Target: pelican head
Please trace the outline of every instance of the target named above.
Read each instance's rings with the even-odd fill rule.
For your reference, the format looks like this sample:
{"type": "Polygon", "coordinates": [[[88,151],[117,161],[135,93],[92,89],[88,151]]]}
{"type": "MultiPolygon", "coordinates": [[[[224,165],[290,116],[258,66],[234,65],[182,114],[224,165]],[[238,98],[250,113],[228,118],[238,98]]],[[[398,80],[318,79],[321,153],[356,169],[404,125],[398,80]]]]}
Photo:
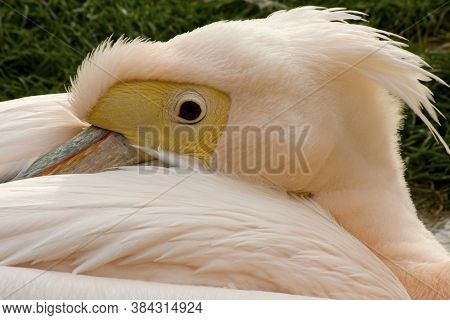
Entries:
{"type": "MultiPolygon", "coordinates": [[[[385,261],[408,288],[418,287],[415,279],[425,282],[442,273],[428,270],[450,270],[447,253],[432,237],[417,218],[403,175],[403,166],[398,150],[398,130],[401,119],[402,101],[420,117],[449,153],[448,147],[423,112],[423,107],[433,120],[437,121],[437,115],[432,103],[431,93],[421,82],[431,80],[443,81],[421,67],[427,65],[417,56],[403,49],[402,44],[390,38],[391,34],[362,25],[344,23],[350,20],[361,21],[361,14],[345,10],[306,7],[274,14],[265,19],[218,22],[175,37],[167,42],[152,42],[145,39],[105,41],[82,63],[72,84],[70,101],[72,113],[92,125],[122,135],[129,144],[193,156],[219,171],[279,186],[291,192],[308,192],[348,230],[367,245],[385,261]],[[261,171],[249,173],[243,165],[243,159],[259,159],[261,171]],[[243,139],[243,131],[256,128],[257,139],[243,139]],[[273,163],[283,170],[273,170],[273,163]]],[[[84,143],[83,152],[69,148],[63,159],[78,162],[85,158],[89,150],[108,140],[92,134],[84,143]]],[[[129,153],[136,163],[144,159],[145,155],[129,153]]]]}

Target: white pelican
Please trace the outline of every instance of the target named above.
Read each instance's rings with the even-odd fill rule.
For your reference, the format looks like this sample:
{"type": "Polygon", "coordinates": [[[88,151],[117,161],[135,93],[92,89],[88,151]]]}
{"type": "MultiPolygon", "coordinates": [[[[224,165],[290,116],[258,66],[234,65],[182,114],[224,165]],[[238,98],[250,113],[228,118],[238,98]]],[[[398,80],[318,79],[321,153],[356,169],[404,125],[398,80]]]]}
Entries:
{"type": "MultiPolygon", "coordinates": [[[[165,174],[141,175],[130,169],[94,174],[48,176],[1,184],[0,258],[3,265],[84,273],[104,277],[278,292],[319,297],[342,298],[407,298],[406,289],[412,298],[447,298],[450,293],[450,263],[448,254],[418,219],[403,177],[403,167],[398,151],[397,132],[400,120],[401,99],[421,118],[448,151],[448,147],[421,110],[422,105],[435,121],[438,117],[430,101],[432,93],[419,82],[438,78],[421,68],[424,63],[420,58],[404,50],[384,32],[364,26],[343,23],[347,20],[361,20],[359,13],[337,9],[321,10],[311,6],[277,13],[265,19],[214,23],[163,43],[142,40],[105,42],[82,63],[69,96],[34,97],[6,103],[0,110],[10,121],[0,127],[5,138],[0,143],[1,150],[10,150],[0,164],[0,175],[5,181],[28,169],[35,160],[90,124],[122,134],[130,142],[150,149],[184,153],[214,165],[219,172],[230,172],[252,183],[199,172],[192,173],[183,188],[183,175],[170,169],[165,174]],[[262,129],[269,123],[280,128],[310,128],[302,149],[309,170],[296,163],[293,172],[282,174],[265,170],[250,176],[240,165],[243,156],[255,159],[261,155],[257,144],[245,144],[237,138],[232,138],[232,151],[227,143],[234,129],[252,126],[262,129]],[[257,186],[254,180],[268,182],[290,192],[307,191],[313,195],[313,200],[288,198],[280,192],[257,186]],[[191,128],[193,135],[182,149],[174,149],[173,130],[181,125],[191,128]],[[141,127],[159,128],[165,134],[143,140],[141,127]],[[203,125],[218,128],[216,136],[205,140],[200,129],[203,125]],[[356,241],[340,227],[338,223],[361,241],[356,241]],[[42,141],[37,134],[49,138],[42,141]]],[[[95,143],[78,153],[60,154],[69,145],[52,154],[52,167],[37,173],[64,172],[64,168],[76,166],[97,152],[104,142],[90,138],[95,143]]],[[[260,142],[272,147],[274,157],[292,152],[291,144],[267,139],[260,142]]],[[[25,271],[2,266],[1,273],[14,276],[25,271]]],[[[27,288],[14,293],[29,298],[27,288]]],[[[286,156],[283,165],[289,167],[291,158],[286,156]]]]}

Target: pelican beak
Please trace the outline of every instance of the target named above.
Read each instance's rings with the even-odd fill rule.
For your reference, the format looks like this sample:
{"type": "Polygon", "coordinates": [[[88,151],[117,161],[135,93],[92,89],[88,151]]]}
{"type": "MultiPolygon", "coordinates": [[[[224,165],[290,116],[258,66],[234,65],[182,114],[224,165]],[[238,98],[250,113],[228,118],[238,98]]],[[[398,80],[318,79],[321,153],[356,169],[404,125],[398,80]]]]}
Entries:
{"type": "Polygon", "coordinates": [[[118,133],[93,126],[90,126],[76,136],[57,148],[40,157],[26,170],[20,173],[14,180],[40,176],[60,174],[85,173],[95,173],[122,166],[139,164],[142,158],[136,148],[132,147],[124,136],[118,133]]]}

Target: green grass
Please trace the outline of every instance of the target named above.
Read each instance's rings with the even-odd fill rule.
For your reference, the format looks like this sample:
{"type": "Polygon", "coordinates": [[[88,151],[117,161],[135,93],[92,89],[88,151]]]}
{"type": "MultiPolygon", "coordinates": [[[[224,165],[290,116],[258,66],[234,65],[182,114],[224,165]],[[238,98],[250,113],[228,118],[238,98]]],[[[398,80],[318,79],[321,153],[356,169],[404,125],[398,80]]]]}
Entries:
{"type": "MultiPolygon", "coordinates": [[[[111,1],[91,0],[86,2],[71,0],[23,0],[0,3],[0,101],[25,96],[64,91],[69,84],[69,77],[74,75],[77,67],[86,55],[110,34],[115,38],[123,34],[129,37],[145,36],[157,40],[167,40],[175,35],[218,20],[231,20],[263,17],[276,10],[304,5],[313,5],[329,7],[344,7],[369,13],[369,25],[399,34],[410,40],[410,49],[422,56],[433,66],[433,72],[450,84],[450,16],[450,2],[429,0],[402,0],[360,1],[356,0],[264,1],[220,0],[214,1],[189,1],[177,0],[157,1],[141,0],[111,1]]],[[[450,173],[450,159],[440,145],[434,141],[427,128],[409,111],[402,132],[403,154],[407,167],[406,177],[411,187],[417,205],[424,210],[434,212],[450,209],[449,191],[450,173]]],[[[429,84],[435,94],[438,108],[449,118],[450,114],[450,102],[447,89],[443,85],[429,84]]],[[[450,132],[445,121],[439,130],[443,137],[450,142],[450,132]]]]}

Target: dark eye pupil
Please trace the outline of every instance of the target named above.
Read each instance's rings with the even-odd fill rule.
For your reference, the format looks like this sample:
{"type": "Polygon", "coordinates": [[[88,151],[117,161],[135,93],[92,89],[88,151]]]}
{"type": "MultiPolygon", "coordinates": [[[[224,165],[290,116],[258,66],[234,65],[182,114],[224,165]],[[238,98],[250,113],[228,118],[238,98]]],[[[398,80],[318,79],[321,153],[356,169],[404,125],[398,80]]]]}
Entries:
{"type": "Polygon", "coordinates": [[[183,119],[190,121],[196,120],[201,114],[202,113],[202,109],[201,108],[196,102],[192,101],[185,101],[187,102],[183,102],[179,109],[179,112],[178,116],[183,119]]]}

